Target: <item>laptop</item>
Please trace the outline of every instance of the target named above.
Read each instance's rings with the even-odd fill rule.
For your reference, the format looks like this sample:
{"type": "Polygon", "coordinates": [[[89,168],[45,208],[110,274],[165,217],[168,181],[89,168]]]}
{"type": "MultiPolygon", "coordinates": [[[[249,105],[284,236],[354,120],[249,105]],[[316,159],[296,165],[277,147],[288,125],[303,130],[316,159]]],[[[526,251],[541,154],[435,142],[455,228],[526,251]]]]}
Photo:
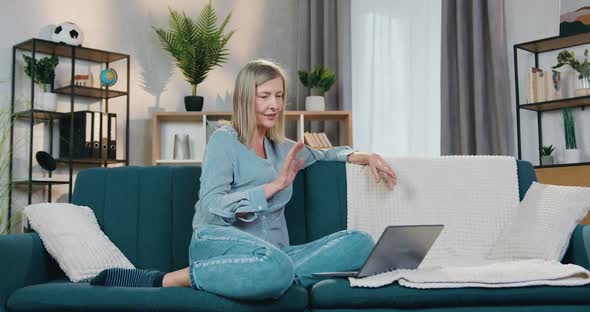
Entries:
{"type": "Polygon", "coordinates": [[[432,246],[444,227],[443,225],[410,225],[406,226],[388,226],[384,231],[362,267],[359,271],[337,272],[323,272],[313,273],[312,276],[321,278],[344,277],[366,277],[398,269],[416,269],[420,264],[432,246]]]}

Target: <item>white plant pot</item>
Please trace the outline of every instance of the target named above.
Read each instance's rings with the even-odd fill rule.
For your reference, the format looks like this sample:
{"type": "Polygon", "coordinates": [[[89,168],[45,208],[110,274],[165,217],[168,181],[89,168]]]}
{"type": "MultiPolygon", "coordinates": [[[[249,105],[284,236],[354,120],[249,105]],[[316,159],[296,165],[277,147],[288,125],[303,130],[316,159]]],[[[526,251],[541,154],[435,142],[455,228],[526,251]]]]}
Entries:
{"type": "Polygon", "coordinates": [[[40,92],[36,98],[34,105],[35,106],[34,108],[39,110],[52,111],[56,111],[57,109],[57,96],[55,93],[49,92],[40,92]]]}
{"type": "Polygon", "coordinates": [[[581,160],[581,153],[579,149],[566,149],[564,152],[564,163],[579,163],[581,160]]]}
{"type": "Polygon", "coordinates": [[[553,156],[542,156],[541,159],[541,164],[544,165],[552,165],[554,164],[554,160],[553,156]]]}
{"type": "Polygon", "coordinates": [[[325,111],[325,100],[323,96],[307,96],[305,100],[305,107],[306,111],[325,111]]]}

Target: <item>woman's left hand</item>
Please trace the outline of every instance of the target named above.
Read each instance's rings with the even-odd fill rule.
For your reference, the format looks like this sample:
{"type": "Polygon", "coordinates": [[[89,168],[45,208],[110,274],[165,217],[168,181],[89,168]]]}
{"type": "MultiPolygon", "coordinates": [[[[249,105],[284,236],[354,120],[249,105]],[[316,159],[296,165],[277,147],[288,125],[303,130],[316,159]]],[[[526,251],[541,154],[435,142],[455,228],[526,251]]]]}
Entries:
{"type": "Polygon", "coordinates": [[[375,153],[368,153],[354,152],[348,156],[348,161],[355,164],[364,165],[368,165],[371,171],[375,177],[377,183],[381,182],[381,174],[384,174],[389,187],[393,189],[397,183],[397,178],[395,173],[384,159],[379,155],[375,153]]]}

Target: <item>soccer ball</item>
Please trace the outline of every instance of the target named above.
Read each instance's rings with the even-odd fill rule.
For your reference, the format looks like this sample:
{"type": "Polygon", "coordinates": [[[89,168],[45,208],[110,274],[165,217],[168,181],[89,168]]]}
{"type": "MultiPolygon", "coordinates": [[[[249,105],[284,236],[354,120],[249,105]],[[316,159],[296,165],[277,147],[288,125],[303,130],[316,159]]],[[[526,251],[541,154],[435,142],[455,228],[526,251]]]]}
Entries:
{"type": "Polygon", "coordinates": [[[83,32],[76,24],[69,22],[63,22],[56,26],[52,34],[52,40],[55,42],[63,43],[71,45],[80,46],[82,45],[84,38],[83,32]]]}

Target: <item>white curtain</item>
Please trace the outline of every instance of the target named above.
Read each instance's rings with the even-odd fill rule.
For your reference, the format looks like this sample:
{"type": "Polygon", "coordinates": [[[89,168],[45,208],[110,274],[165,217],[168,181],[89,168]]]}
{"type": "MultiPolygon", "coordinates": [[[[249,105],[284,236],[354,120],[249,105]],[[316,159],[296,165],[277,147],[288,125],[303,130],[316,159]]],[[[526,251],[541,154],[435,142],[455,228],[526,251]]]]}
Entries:
{"type": "Polygon", "coordinates": [[[441,0],[351,0],[351,10],[352,105],[354,134],[353,143],[356,150],[373,152],[390,156],[440,156],[440,85],[441,33],[441,0]]]}

